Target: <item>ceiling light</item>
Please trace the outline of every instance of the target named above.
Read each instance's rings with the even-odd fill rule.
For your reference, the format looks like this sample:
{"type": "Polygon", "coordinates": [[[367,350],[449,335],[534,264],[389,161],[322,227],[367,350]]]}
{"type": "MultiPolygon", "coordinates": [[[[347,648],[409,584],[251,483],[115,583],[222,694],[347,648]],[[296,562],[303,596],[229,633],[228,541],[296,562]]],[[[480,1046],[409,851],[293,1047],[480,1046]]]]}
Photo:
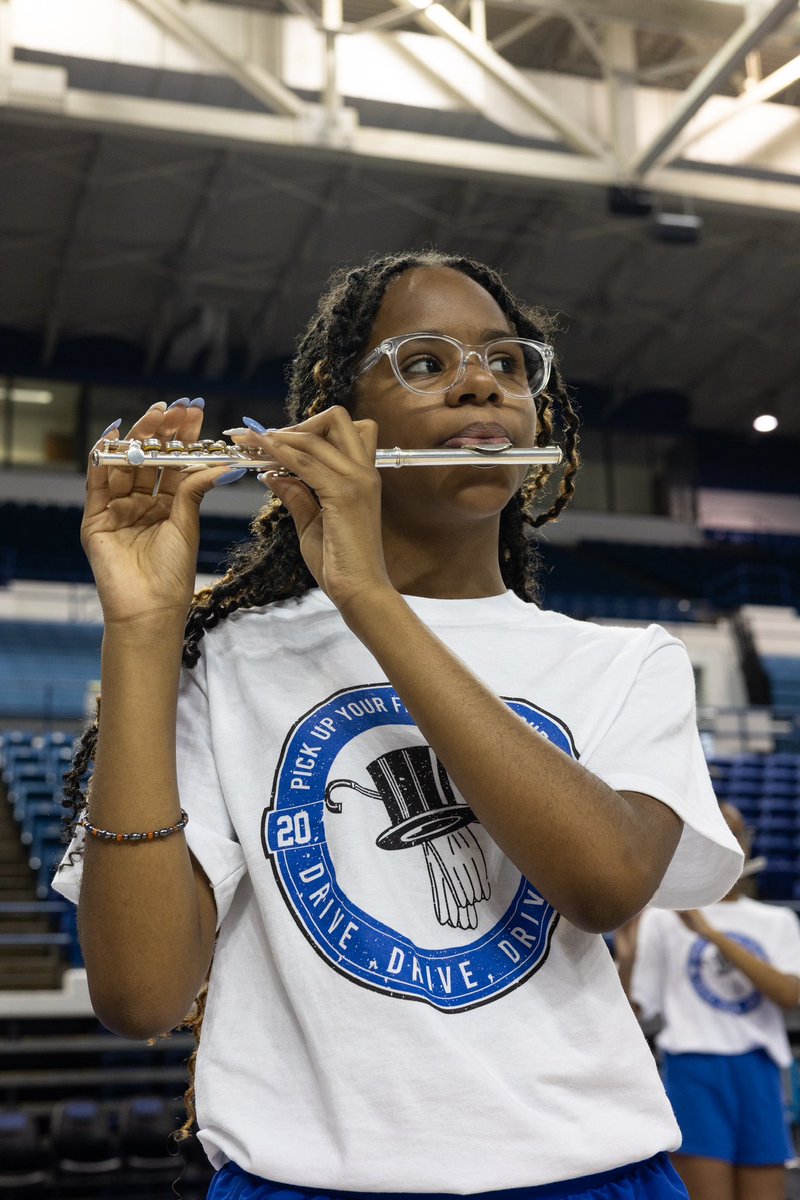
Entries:
{"type": "Polygon", "coordinates": [[[657,241],[679,244],[693,244],[698,242],[702,233],[703,219],[692,213],[660,212],[655,215],[651,228],[651,234],[657,241]]]}
{"type": "Polygon", "coordinates": [[[12,402],[45,405],[51,403],[53,399],[53,393],[49,390],[20,387],[0,387],[0,400],[10,399],[12,402]]]}
{"type": "Polygon", "coordinates": [[[766,433],[774,431],[778,425],[778,420],[774,415],[768,414],[762,414],[753,419],[753,427],[755,431],[762,433],[766,433]]]}

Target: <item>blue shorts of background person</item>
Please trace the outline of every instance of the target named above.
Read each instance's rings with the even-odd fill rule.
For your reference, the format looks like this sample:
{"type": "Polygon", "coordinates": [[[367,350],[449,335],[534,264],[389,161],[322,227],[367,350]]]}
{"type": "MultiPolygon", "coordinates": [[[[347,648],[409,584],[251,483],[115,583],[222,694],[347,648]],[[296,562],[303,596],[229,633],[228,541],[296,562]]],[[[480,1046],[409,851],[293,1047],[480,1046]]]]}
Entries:
{"type": "Polygon", "coordinates": [[[731,1055],[688,1053],[663,1055],[662,1071],[664,1084],[682,1134],[681,1155],[717,1159],[739,1166],[782,1166],[793,1154],[786,1124],[780,1070],[767,1053],[761,1049],[742,1054],[731,1055]]]}

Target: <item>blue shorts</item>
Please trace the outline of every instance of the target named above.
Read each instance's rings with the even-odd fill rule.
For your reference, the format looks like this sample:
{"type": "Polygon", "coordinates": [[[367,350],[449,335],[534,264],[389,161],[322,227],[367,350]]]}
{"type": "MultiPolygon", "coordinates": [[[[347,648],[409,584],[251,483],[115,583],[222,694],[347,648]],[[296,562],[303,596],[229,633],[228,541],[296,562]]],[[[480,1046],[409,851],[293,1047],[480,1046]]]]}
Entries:
{"type": "MultiPolygon", "coordinates": [[[[663,1153],[644,1162],[554,1184],[470,1194],[469,1200],[688,1200],[686,1189],[670,1163],[667,1154],[663,1153]]],[[[454,1194],[400,1193],[371,1193],[313,1189],[271,1182],[252,1175],[229,1162],[215,1175],[208,1193],[208,1200],[453,1200],[454,1194]]]]}
{"type": "Polygon", "coordinates": [[[793,1155],[786,1124],[780,1070],[764,1050],[756,1050],[740,1055],[703,1054],[664,1054],[662,1068],[664,1084],[682,1134],[680,1154],[721,1160],[737,1166],[780,1166],[793,1155]]]}

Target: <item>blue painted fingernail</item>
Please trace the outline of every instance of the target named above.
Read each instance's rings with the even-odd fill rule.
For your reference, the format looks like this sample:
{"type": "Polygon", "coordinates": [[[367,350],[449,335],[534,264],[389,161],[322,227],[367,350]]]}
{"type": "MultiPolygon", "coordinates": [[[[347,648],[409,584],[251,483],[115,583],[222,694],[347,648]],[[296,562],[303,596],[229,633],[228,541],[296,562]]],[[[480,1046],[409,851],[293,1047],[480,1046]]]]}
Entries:
{"type": "Polygon", "coordinates": [[[205,405],[205,400],[201,397],[196,397],[190,401],[188,407],[192,407],[200,409],[204,409],[205,405]]]}
{"type": "Polygon", "coordinates": [[[116,430],[120,427],[122,418],[118,418],[107,427],[100,435],[99,440],[104,438],[108,436],[111,432],[116,430]]]}
{"type": "Polygon", "coordinates": [[[167,407],[170,409],[180,406],[184,407],[188,407],[190,402],[189,397],[187,396],[176,399],[167,407]]]}
{"type": "Polygon", "coordinates": [[[226,485],[234,482],[240,479],[247,474],[247,468],[237,468],[231,470],[220,476],[214,482],[214,486],[226,485]]]}
{"type": "Polygon", "coordinates": [[[247,417],[242,417],[243,425],[253,432],[260,434],[266,434],[268,431],[262,424],[254,419],[247,417]]]}

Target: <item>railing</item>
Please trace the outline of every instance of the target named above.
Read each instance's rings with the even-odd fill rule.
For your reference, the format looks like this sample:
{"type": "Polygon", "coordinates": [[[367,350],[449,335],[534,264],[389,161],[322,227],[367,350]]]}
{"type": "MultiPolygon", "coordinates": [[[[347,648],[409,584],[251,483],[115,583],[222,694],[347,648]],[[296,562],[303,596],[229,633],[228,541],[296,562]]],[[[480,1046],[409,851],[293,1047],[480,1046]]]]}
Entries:
{"type": "Polygon", "coordinates": [[[0,684],[0,721],[8,727],[13,727],[15,721],[38,721],[47,729],[61,722],[80,722],[90,713],[94,712],[93,698],[97,685],[92,678],[66,679],[53,678],[45,679],[33,677],[29,674],[16,676],[3,674],[0,684]]]}
{"type": "Polygon", "coordinates": [[[767,754],[777,752],[800,753],[800,709],[764,706],[743,707],[721,707],[699,706],[697,716],[698,726],[707,756],[749,753],[767,754]]]}

